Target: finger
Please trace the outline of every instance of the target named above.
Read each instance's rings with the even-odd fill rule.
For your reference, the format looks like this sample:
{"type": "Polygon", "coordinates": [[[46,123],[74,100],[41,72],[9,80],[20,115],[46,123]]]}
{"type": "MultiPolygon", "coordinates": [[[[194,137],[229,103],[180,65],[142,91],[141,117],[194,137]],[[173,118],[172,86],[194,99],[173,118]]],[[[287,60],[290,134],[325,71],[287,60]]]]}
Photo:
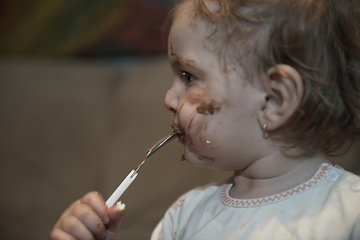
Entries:
{"type": "Polygon", "coordinates": [[[72,215],[74,211],[81,202],[80,199],[78,199],[69,206],[68,209],[65,210],[61,216],[61,218],[63,217],[72,215]]]}
{"type": "Polygon", "coordinates": [[[69,234],[58,228],[53,228],[55,229],[51,232],[50,239],[53,240],[77,240],[77,239],[69,234]]]}
{"type": "Polygon", "coordinates": [[[124,207],[119,204],[115,204],[114,206],[109,209],[110,223],[107,225],[106,226],[107,231],[106,232],[106,239],[113,239],[117,233],[119,229],[125,212],[124,207]]]}
{"type": "Polygon", "coordinates": [[[90,232],[94,235],[96,239],[101,239],[105,238],[106,230],[104,225],[102,221],[92,207],[87,204],[82,203],[80,204],[79,204],[77,208],[74,210],[73,215],[74,216],[80,220],[90,232]]]}
{"type": "Polygon", "coordinates": [[[73,236],[76,239],[85,239],[94,240],[94,238],[92,234],[91,233],[79,219],[74,216],[66,216],[61,223],[61,229],[68,234],[73,236]]]}
{"type": "Polygon", "coordinates": [[[90,205],[100,218],[102,220],[103,224],[105,224],[109,223],[110,219],[108,215],[108,209],[102,196],[97,192],[91,192],[87,194],[79,201],[82,203],[84,203],[90,205]]]}

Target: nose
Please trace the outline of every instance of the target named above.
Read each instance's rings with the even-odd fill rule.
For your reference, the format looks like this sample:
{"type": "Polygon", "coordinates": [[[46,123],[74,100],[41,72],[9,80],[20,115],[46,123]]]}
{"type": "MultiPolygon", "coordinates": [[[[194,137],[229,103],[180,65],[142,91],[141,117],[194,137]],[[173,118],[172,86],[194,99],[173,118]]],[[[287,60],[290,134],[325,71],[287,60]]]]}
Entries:
{"type": "Polygon", "coordinates": [[[175,82],[167,93],[165,97],[164,103],[166,108],[170,111],[174,113],[176,113],[178,108],[178,96],[176,91],[175,82]]]}

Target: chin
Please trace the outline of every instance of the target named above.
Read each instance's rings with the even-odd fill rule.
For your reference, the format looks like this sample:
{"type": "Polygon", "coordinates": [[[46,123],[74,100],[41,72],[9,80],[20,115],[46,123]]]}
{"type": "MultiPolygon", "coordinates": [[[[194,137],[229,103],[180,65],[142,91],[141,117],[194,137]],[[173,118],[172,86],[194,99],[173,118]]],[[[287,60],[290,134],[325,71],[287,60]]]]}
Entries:
{"type": "Polygon", "coordinates": [[[192,165],[196,167],[203,167],[212,168],[211,165],[213,165],[214,161],[214,159],[213,158],[200,155],[197,154],[192,152],[185,146],[185,150],[184,155],[186,161],[192,165]]]}

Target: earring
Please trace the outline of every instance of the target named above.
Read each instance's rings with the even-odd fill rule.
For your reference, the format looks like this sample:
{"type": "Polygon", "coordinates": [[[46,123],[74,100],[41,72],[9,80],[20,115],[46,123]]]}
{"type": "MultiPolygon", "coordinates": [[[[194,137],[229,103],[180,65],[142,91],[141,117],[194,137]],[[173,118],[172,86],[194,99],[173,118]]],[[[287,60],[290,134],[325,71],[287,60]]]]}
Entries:
{"type": "Polygon", "coordinates": [[[268,132],[266,130],[267,124],[264,124],[263,127],[263,136],[264,138],[268,138],[269,136],[268,132]]]}
{"type": "Polygon", "coordinates": [[[186,160],[185,159],[184,154],[182,154],[181,162],[182,161],[186,160]]]}

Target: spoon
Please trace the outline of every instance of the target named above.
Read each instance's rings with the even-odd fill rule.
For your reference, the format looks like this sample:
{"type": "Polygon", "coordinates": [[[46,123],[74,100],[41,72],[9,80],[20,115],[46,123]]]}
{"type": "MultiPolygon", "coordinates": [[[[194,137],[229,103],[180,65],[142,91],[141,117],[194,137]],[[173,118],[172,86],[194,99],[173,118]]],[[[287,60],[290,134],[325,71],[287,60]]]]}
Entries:
{"type": "Polygon", "coordinates": [[[168,135],[160,140],[150,148],[148,150],[144,160],[140,163],[136,169],[137,170],[132,170],[108,199],[106,202],[106,204],[108,208],[112,207],[115,203],[121,196],[129,186],[135,179],[137,176],[139,171],[142,166],[150,156],[154,153],[165,144],[173,139],[177,136],[178,132],[174,132],[174,133],[168,135]]]}

